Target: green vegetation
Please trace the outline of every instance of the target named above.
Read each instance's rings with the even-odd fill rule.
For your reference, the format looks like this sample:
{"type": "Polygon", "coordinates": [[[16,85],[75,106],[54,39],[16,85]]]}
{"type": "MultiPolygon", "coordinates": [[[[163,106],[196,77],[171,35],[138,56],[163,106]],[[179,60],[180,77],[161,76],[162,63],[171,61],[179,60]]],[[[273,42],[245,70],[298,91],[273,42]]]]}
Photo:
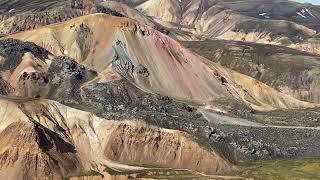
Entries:
{"type": "Polygon", "coordinates": [[[147,178],[164,179],[182,179],[202,179],[204,178],[202,175],[191,172],[190,171],[182,170],[167,169],[167,170],[150,171],[148,172],[146,171],[138,175],[137,178],[147,178]]]}
{"type": "Polygon", "coordinates": [[[196,172],[187,170],[181,170],[169,168],[157,168],[151,167],[153,168],[148,168],[141,170],[129,171],[123,172],[119,172],[112,169],[106,166],[104,171],[114,176],[121,175],[126,175],[130,177],[139,178],[147,178],[166,179],[203,179],[203,175],[200,174],[196,172]]]}
{"type": "MultiPolygon", "coordinates": [[[[230,175],[234,175],[240,179],[245,178],[259,180],[313,180],[319,179],[320,175],[320,158],[304,158],[302,159],[288,160],[268,161],[258,162],[247,164],[243,164],[238,166],[237,170],[230,175]]],[[[168,168],[162,168],[152,167],[141,170],[130,171],[120,172],[112,169],[106,166],[104,171],[114,176],[122,175],[134,178],[145,178],[168,179],[204,179],[205,177],[201,174],[194,171],[184,170],[168,168]]],[[[98,176],[104,176],[98,172],[94,171],[87,171],[74,176],[66,177],[63,179],[67,180],[71,177],[98,176]]]]}
{"type": "Polygon", "coordinates": [[[92,170],[85,172],[81,172],[78,174],[66,177],[64,177],[64,180],[68,180],[72,177],[86,177],[95,176],[99,176],[104,177],[102,174],[96,171],[92,170]]]}
{"type": "Polygon", "coordinates": [[[260,179],[263,180],[305,180],[320,179],[320,159],[316,158],[304,158],[306,159],[288,160],[271,161],[261,162],[255,163],[248,166],[241,166],[239,169],[241,176],[258,180],[260,179]]]}

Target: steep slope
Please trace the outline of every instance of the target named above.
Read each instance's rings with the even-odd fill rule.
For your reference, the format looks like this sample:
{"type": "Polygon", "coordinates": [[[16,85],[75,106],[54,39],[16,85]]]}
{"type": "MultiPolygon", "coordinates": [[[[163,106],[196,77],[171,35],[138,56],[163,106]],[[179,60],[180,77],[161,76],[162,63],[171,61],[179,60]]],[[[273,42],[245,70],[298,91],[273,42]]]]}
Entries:
{"type": "MultiPolygon", "coordinates": [[[[311,38],[316,35],[317,31],[295,23],[290,21],[280,20],[269,20],[259,19],[243,15],[237,12],[233,12],[229,10],[223,10],[214,15],[208,13],[200,18],[195,25],[197,30],[197,33],[201,34],[207,38],[215,38],[254,42],[269,44],[270,43],[274,43],[283,45],[287,46],[301,42],[307,39],[311,38]]],[[[214,6],[211,11],[217,11],[214,6]]]]}
{"type": "Polygon", "coordinates": [[[95,14],[77,18],[71,21],[61,24],[52,25],[32,31],[16,34],[8,37],[31,41],[47,49],[55,55],[67,55],[76,59],[82,64],[92,68],[102,74],[110,73],[111,66],[118,73],[130,81],[134,82],[137,86],[145,91],[158,93],[181,99],[196,101],[201,102],[206,102],[222,96],[229,97],[229,96],[241,99],[253,107],[259,109],[285,108],[312,107],[313,105],[305,102],[299,101],[287,95],[280,93],[269,87],[251,78],[222,67],[194,54],[180,46],[177,42],[147,26],[142,25],[129,19],[108,16],[103,14],[95,14]]]}
{"type": "MultiPolygon", "coordinates": [[[[75,2],[71,1],[64,1],[57,3],[53,3],[52,5],[45,8],[38,8],[37,5],[31,6],[27,8],[23,6],[25,4],[17,2],[10,7],[16,9],[20,9],[20,11],[6,12],[0,15],[0,37],[7,34],[20,32],[33,29],[50,24],[62,22],[73,18],[98,12],[108,14],[115,16],[125,16],[129,18],[134,19],[149,26],[153,27],[158,30],[175,38],[180,39],[200,39],[193,34],[187,31],[177,30],[174,28],[165,27],[160,24],[155,22],[153,18],[147,16],[141,12],[137,10],[132,8],[125,4],[113,1],[97,1],[93,2],[87,1],[79,1],[78,4],[82,2],[81,7],[80,5],[74,6],[75,2]]],[[[32,5],[32,2],[36,4],[40,2],[34,0],[30,2],[32,5]]],[[[0,10],[7,11],[5,7],[0,8],[0,10]]]]}
{"type": "Polygon", "coordinates": [[[170,0],[161,0],[157,1],[147,1],[143,3],[136,7],[139,10],[143,12],[148,14],[150,16],[158,18],[156,19],[161,19],[162,21],[171,22],[176,22],[178,23],[180,21],[182,12],[180,11],[182,10],[180,7],[180,1],[170,0]],[[161,7],[163,8],[158,8],[161,7]]]}
{"type": "Polygon", "coordinates": [[[46,100],[28,101],[18,103],[1,99],[0,101],[1,105],[0,112],[2,115],[0,138],[4,144],[1,147],[1,160],[0,177],[11,177],[11,179],[32,179],[32,177],[46,177],[52,179],[58,179],[83,173],[92,170],[103,173],[104,166],[117,170],[130,170],[129,166],[122,165],[109,160],[112,160],[124,163],[134,163],[149,164],[196,170],[209,173],[214,173],[228,171],[231,166],[216,153],[205,149],[181,132],[171,130],[161,129],[149,126],[138,120],[128,121],[113,121],[97,117],[91,113],[82,111],[67,107],[55,102],[46,100]]]}
{"type": "Polygon", "coordinates": [[[21,105],[5,100],[1,100],[1,104],[0,113],[2,118],[1,123],[1,131],[0,138],[2,143],[1,148],[1,163],[0,178],[20,179],[24,178],[27,179],[31,179],[34,177],[45,177],[53,179],[61,179],[65,174],[74,173],[78,171],[82,171],[84,167],[89,165],[89,161],[87,164],[82,164],[80,161],[81,158],[75,153],[76,151],[74,146],[70,143],[70,139],[68,137],[62,138],[60,133],[63,133],[56,128],[55,131],[51,130],[35,121],[21,110],[21,105]]]}
{"type": "Polygon", "coordinates": [[[156,20],[131,7],[126,4],[113,1],[104,1],[99,3],[101,6],[110,8],[111,9],[122,14],[127,17],[138,21],[143,24],[147,24],[149,26],[153,27],[163,33],[168,35],[173,38],[178,39],[187,39],[189,40],[200,39],[200,38],[188,31],[184,31],[180,29],[176,29],[175,26],[173,26],[166,24],[161,24],[156,22],[156,20]]]}
{"type": "Polygon", "coordinates": [[[224,10],[228,10],[230,12],[238,13],[245,16],[262,19],[287,20],[301,24],[313,29],[319,29],[319,22],[317,22],[319,13],[319,7],[308,4],[302,4],[285,0],[268,0],[270,1],[262,0],[255,1],[233,0],[226,1],[218,0],[199,0],[166,1],[148,0],[146,1],[141,1],[138,3],[131,3],[127,1],[121,1],[127,4],[138,9],[147,14],[159,20],[176,23],[181,23],[181,25],[191,25],[202,18],[204,16],[212,16],[224,10]],[[165,7],[169,7],[171,8],[155,9],[160,3],[165,7]]]}
{"type": "Polygon", "coordinates": [[[1,89],[1,94],[6,95],[26,97],[31,97],[40,96],[48,91],[48,77],[45,73],[48,67],[48,60],[52,59],[52,54],[46,50],[32,43],[28,42],[21,42],[13,40],[8,40],[6,41],[1,41],[0,46],[0,55],[1,59],[0,68],[0,75],[1,79],[0,83],[1,89]]]}
{"type": "Polygon", "coordinates": [[[230,68],[236,71],[250,76],[273,87],[282,92],[301,100],[318,103],[320,102],[319,95],[319,74],[320,70],[319,67],[320,57],[318,56],[295,50],[278,46],[256,44],[243,42],[219,40],[210,40],[206,41],[182,42],[185,46],[193,50],[197,53],[215,62],[219,63],[223,66],[230,68]]]}
{"type": "Polygon", "coordinates": [[[46,9],[58,6],[58,5],[63,3],[67,0],[61,0],[63,1],[57,0],[25,0],[27,1],[16,0],[12,1],[8,0],[4,0],[0,2],[0,10],[1,14],[12,14],[24,12],[31,10],[34,11],[42,9],[46,9]]]}
{"type": "Polygon", "coordinates": [[[233,40],[255,42],[266,44],[276,44],[290,47],[318,54],[320,52],[319,41],[316,35],[320,30],[320,20],[319,15],[320,11],[318,6],[301,4],[284,0],[278,1],[273,0],[271,1],[262,0],[256,1],[237,1],[201,0],[165,1],[149,0],[136,5],[131,6],[150,16],[165,26],[176,28],[191,32],[206,39],[212,39],[216,38],[228,40],[233,40]],[[157,6],[167,7],[160,10],[157,6]]]}
{"type": "MultiPolygon", "coordinates": [[[[52,6],[45,6],[47,2],[39,2],[35,0],[29,1],[29,6],[25,7],[25,2],[16,1],[10,5],[14,11],[10,13],[6,12],[0,15],[0,21],[1,19],[0,28],[0,35],[2,35],[24,31],[51,24],[61,22],[72,19],[72,18],[99,12],[108,14],[116,16],[123,16],[122,14],[115,11],[107,7],[94,3],[90,1],[80,1],[78,2],[74,1],[70,1],[52,2],[52,6]],[[38,7],[38,5],[43,5],[46,7],[38,7]]],[[[153,22],[145,20],[147,21],[151,26],[153,22]]]]}

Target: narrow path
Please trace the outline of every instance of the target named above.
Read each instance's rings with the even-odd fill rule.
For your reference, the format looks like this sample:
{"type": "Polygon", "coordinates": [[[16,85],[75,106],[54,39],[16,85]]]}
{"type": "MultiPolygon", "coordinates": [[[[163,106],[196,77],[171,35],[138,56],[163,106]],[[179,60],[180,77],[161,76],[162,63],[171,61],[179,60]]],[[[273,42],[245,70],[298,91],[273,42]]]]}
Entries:
{"type": "Polygon", "coordinates": [[[199,108],[199,112],[201,112],[205,119],[206,119],[210,122],[218,124],[232,125],[245,126],[249,127],[266,128],[271,128],[290,129],[305,129],[316,130],[320,130],[320,127],[313,127],[293,126],[286,126],[270,125],[266,125],[259,123],[253,122],[245,119],[239,118],[230,117],[222,115],[216,114],[218,113],[211,112],[208,110],[203,108],[199,108]]]}

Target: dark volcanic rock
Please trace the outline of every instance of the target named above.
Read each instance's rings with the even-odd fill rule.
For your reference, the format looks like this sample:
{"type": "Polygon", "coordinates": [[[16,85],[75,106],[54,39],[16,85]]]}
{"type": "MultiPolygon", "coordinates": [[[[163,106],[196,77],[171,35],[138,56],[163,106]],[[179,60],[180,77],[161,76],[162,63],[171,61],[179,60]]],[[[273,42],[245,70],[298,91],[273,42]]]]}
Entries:
{"type": "Polygon", "coordinates": [[[101,5],[96,5],[96,11],[99,13],[109,14],[109,15],[121,17],[125,17],[124,15],[107,7],[105,7],[101,5]]]}
{"type": "Polygon", "coordinates": [[[24,54],[28,52],[32,53],[34,56],[42,60],[47,59],[50,52],[43,48],[35,44],[30,42],[26,42],[18,40],[12,39],[7,39],[3,40],[0,40],[0,56],[4,57],[4,62],[1,62],[0,67],[0,71],[11,70],[16,68],[20,63],[24,54]]]}
{"type": "Polygon", "coordinates": [[[135,71],[139,74],[143,75],[144,77],[148,77],[150,75],[148,69],[144,66],[141,64],[139,65],[136,67],[135,66],[135,71]]]}
{"type": "Polygon", "coordinates": [[[85,4],[83,0],[71,0],[67,1],[56,3],[54,7],[48,6],[48,8],[38,8],[40,9],[27,10],[23,12],[11,14],[4,14],[3,16],[0,12],[0,21],[2,21],[0,31],[0,37],[3,35],[13,33],[29,30],[55,23],[63,22],[80,16],[96,13],[103,13],[114,16],[124,17],[124,15],[107,7],[102,6],[98,4],[94,4],[93,2],[86,2],[85,4]]]}
{"type": "Polygon", "coordinates": [[[84,3],[83,0],[70,0],[70,4],[72,8],[81,9],[84,7],[84,3]]]}
{"type": "Polygon", "coordinates": [[[94,71],[88,70],[83,66],[79,64],[73,59],[65,56],[61,56],[54,59],[49,68],[48,72],[50,77],[50,81],[51,89],[49,94],[52,98],[61,102],[68,103],[75,103],[79,102],[80,96],[80,88],[83,83],[95,77],[98,74],[94,71]]]}
{"type": "Polygon", "coordinates": [[[1,76],[0,78],[0,95],[8,95],[12,89],[12,88],[9,83],[7,83],[1,76]]]}

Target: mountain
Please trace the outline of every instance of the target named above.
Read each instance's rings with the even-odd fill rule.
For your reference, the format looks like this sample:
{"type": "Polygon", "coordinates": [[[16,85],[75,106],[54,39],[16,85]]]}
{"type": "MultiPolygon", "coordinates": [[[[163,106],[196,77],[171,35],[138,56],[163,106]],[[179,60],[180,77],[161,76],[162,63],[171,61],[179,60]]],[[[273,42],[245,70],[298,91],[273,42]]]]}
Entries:
{"type": "Polygon", "coordinates": [[[20,179],[24,178],[29,179],[45,177],[49,179],[61,179],[64,177],[73,176],[93,170],[97,171],[101,170],[103,177],[108,173],[102,165],[103,164],[107,167],[129,172],[134,170],[136,171],[141,169],[110,162],[110,160],[132,164],[140,162],[145,163],[164,165],[171,163],[177,168],[192,169],[209,172],[222,172],[231,168],[231,165],[222,159],[214,151],[210,151],[201,147],[182,132],[151,127],[137,119],[134,121],[111,121],[96,116],[88,112],[78,110],[64,106],[59,103],[52,101],[44,100],[24,102],[11,99],[1,99],[1,107],[7,107],[7,109],[2,108],[1,111],[2,116],[0,137],[4,145],[1,146],[1,172],[0,176],[3,178],[20,179]],[[134,154],[140,154],[138,157],[134,154]],[[198,165],[191,167],[194,164],[198,165]]]}
{"type": "Polygon", "coordinates": [[[317,178],[320,152],[319,109],[319,65],[318,44],[319,24],[317,20],[319,7],[282,0],[267,1],[263,0],[252,1],[186,0],[177,1],[169,0],[100,1],[84,0],[54,1],[0,1],[0,140],[0,179],[82,179],[93,180],[108,179],[112,180],[127,179],[272,179],[276,177],[287,179],[317,178]]]}
{"type": "Polygon", "coordinates": [[[213,61],[221,64],[222,66],[230,68],[238,72],[245,74],[258,80],[274,88],[279,91],[292,96],[298,99],[310,102],[319,103],[319,94],[318,90],[319,82],[319,64],[320,56],[296,50],[274,45],[266,45],[244,42],[220,40],[208,40],[206,41],[202,41],[182,42],[185,46],[193,50],[197,53],[213,61]]]}
{"type": "MultiPolygon", "coordinates": [[[[150,113],[159,111],[157,105],[150,104],[153,100],[149,98],[140,90],[129,84],[124,84],[116,78],[112,78],[112,82],[93,82],[97,76],[97,72],[86,68],[68,57],[56,57],[44,49],[31,43],[9,39],[1,41],[1,53],[8,53],[2,65],[3,74],[11,70],[12,74],[2,77],[5,82],[7,77],[11,80],[4,85],[10,86],[13,91],[8,93],[4,93],[1,99],[1,107],[2,121],[0,137],[7,146],[2,146],[1,171],[2,177],[10,177],[14,179],[20,179],[24,177],[31,180],[33,176],[57,179],[85,174],[92,171],[99,172],[104,176],[108,175],[108,171],[103,170],[107,167],[120,172],[129,171],[153,172],[152,168],[147,170],[136,167],[125,166],[118,163],[133,164],[139,163],[160,166],[165,166],[174,163],[171,167],[196,170],[202,172],[213,173],[229,171],[233,166],[225,160],[215,151],[205,148],[182,132],[173,130],[161,129],[146,124],[143,120],[150,113]],[[60,101],[73,107],[82,108],[108,109],[109,113],[97,116],[89,112],[76,109],[61,104],[56,101],[60,101]],[[133,112],[138,110],[144,106],[149,106],[137,114],[133,112]],[[133,151],[142,155],[137,157],[133,151]],[[126,116],[125,112],[134,113],[126,116]],[[93,99],[96,105],[91,106],[93,99]],[[109,112],[114,110],[118,115],[109,112]],[[168,148],[173,149],[170,154],[168,148]],[[46,100],[43,98],[51,99],[55,101],[46,100]],[[195,163],[189,163],[191,159],[195,163]],[[16,60],[14,64],[11,60],[16,60]],[[17,88],[22,86],[26,88],[17,88]]],[[[164,167],[162,171],[167,171],[164,167]]]]}
{"type": "Polygon", "coordinates": [[[249,77],[222,67],[187,51],[174,40],[146,26],[142,26],[138,23],[129,19],[112,17],[100,14],[86,16],[80,17],[62,24],[57,24],[31,31],[15,34],[7,37],[33,42],[43,47],[58,56],[67,55],[78,60],[78,62],[97,71],[102,74],[110,73],[111,68],[141,89],[147,92],[154,92],[184,100],[190,100],[203,103],[213,100],[219,97],[232,97],[243,100],[255,108],[259,109],[303,107],[313,107],[314,105],[294,99],[271,88],[249,77]],[[104,37],[101,42],[98,37],[104,37]],[[107,32],[108,36],[104,36],[107,32]],[[175,86],[171,85],[175,82],[175,86]]]}
{"type": "Polygon", "coordinates": [[[147,15],[152,17],[157,21],[165,26],[172,26],[176,28],[191,32],[205,39],[212,39],[216,38],[221,39],[263,43],[264,44],[272,44],[281,45],[314,53],[319,54],[319,40],[317,35],[320,30],[320,12],[319,7],[308,4],[301,4],[284,0],[282,1],[266,1],[262,0],[254,1],[240,1],[198,0],[169,1],[150,0],[146,1],[142,1],[138,4],[128,4],[147,15]],[[166,8],[160,9],[156,7],[162,6],[166,8]]]}

